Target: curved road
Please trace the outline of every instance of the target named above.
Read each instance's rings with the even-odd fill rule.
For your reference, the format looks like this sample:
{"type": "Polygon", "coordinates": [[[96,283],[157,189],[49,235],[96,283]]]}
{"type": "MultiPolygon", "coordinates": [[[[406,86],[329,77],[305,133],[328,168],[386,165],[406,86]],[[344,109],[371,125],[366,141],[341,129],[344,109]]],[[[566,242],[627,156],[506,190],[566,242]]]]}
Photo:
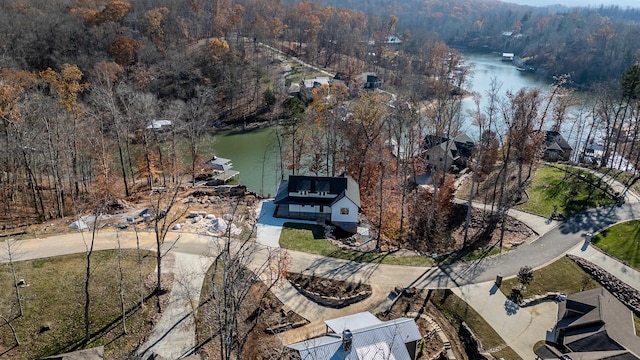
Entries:
{"type": "MultiPolygon", "coordinates": [[[[291,259],[290,271],[311,273],[321,276],[371,284],[375,294],[366,301],[340,310],[319,307],[285,285],[276,290],[276,295],[298,313],[315,323],[321,332],[325,328],[317,324],[320,320],[377,307],[375,311],[384,309],[393,300],[387,295],[395,286],[415,286],[419,288],[455,288],[492,281],[498,273],[506,277],[514,276],[523,264],[535,268],[543,266],[562,256],[584,240],[584,233],[589,232],[595,233],[615,223],[640,217],[640,203],[609,206],[586,211],[568,219],[530,244],[523,245],[504,254],[474,261],[430,268],[387,265],[353,262],[293,251],[289,251],[291,259]]],[[[50,257],[86,251],[86,244],[91,238],[89,233],[74,233],[39,239],[22,240],[14,257],[16,261],[50,257]]],[[[180,238],[171,249],[178,259],[185,259],[180,266],[189,268],[192,273],[206,271],[206,267],[192,256],[181,256],[189,253],[203,259],[210,251],[212,237],[188,233],[170,232],[165,245],[167,251],[173,240],[180,238]]],[[[96,237],[94,250],[116,248],[115,232],[99,232],[96,237]]],[[[119,232],[122,248],[136,248],[136,241],[134,232],[119,232]]],[[[155,243],[151,233],[140,233],[141,248],[155,250],[155,243]]],[[[255,254],[254,265],[259,266],[269,254],[268,246],[261,246],[255,254]]],[[[149,354],[157,346],[156,353],[172,356],[162,349],[162,341],[157,341],[143,347],[149,354]]],[[[181,356],[189,354],[195,344],[186,340],[179,352],[181,356]]],[[[193,327],[187,324],[181,337],[192,337],[193,327]]],[[[191,312],[191,305],[177,305],[187,317],[191,312]]],[[[177,323],[174,317],[167,320],[168,328],[167,332],[171,332],[177,323]]],[[[161,332],[159,339],[168,341],[172,338],[161,332]]],[[[192,291],[201,287],[201,283],[192,285],[192,291]]],[[[198,294],[193,294],[192,301],[197,301],[198,294]]],[[[267,224],[276,227],[280,224],[267,224]]],[[[186,274],[189,270],[181,269],[186,274]]]]}

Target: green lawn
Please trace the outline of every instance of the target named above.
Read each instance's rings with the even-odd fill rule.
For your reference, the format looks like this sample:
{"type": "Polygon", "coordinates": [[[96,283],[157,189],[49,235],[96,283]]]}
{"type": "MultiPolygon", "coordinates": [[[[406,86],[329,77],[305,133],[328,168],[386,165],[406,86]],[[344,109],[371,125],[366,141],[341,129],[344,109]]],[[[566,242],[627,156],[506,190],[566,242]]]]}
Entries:
{"type": "Polygon", "coordinates": [[[324,238],[324,232],[322,227],[318,225],[291,223],[284,223],[283,230],[280,239],[280,246],[287,249],[321,255],[346,260],[350,260],[360,262],[412,266],[431,266],[435,263],[431,258],[420,256],[395,256],[391,253],[387,252],[360,252],[348,250],[343,250],[335,246],[324,238]]]}
{"type": "Polygon", "coordinates": [[[592,242],[594,244],[607,253],[633,267],[640,270],[640,220],[635,220],[622,223],[612,226],[593,237],[592,242]]]}
{"type": "MultiPolygon", "coordinates": [[[[458,330],[462,322],[466,323],[480,340],[484,349],[490,349],[499,347],[505,344],[504,340],[495,331],[473,308],[449,290],[435,290],[431,298],[432,303],[448,318],[458,330]]],[[[517,353],[509,347],[505,348],[492,354],[495,358],[514,359],[522,359],[517,353]]],[[[539,336],[544,336],[544,333],[539,336]]]]}
{"type": "MultiPolygon", "coordinates": [[[[84,286],[86,259],[84,253],[15,263],[17,278],[24,278],[29,286],[20,288],[24,309],[23,316],[11,320],[21,345],[13,348],[15,342],[8,326],[0,326],[0,349],[4,353],[2,358],[19,359],[32,359],[101,345],[105,345],[105,358],[122,359],[130,357],[130,353],[145,337],[150,329],[150,317],[155,311],[155,297],[150,296],[151,290],[143,287],[147,305],[142,309],[137,306],[140,285],[138,279],[137,253],[133,251],[123,251],[122,264],[124,280],[125,308],[129,311],[126,320],[128,334],[123,333],[119,292],[119,275],[116,251],[98,251],[92,255],[92,279],[90,287],[91,304],[90,315],[92,341],[85,346],[82,341],[84,337],[84,286]],[[51,329],[44,331],[40,330],[46,323],[51,329]]],[[[0,315],[10,320],[17,314],[13,281],[8,263],[0,266],[0,293],[1,301],[0,315]]],[[[154,273],[155,263],[153,254],[145,251],[143,261],[143,280],[154,273]]]]}
{"type": "Polygon", "coordinates": [[[308,79],[312,79],[318,77],[325,77],[329,75],[321,73],[299,63],[294,61],[289,61],[292,69],[292,74],[288,77],[292,84],[299,84],[303,80],[308,79]]]}
{"type": "MultiPolygon", "coordinates": [[[[566,257],[564,257],[543,268],[533,271],[534,279],[526,288],[523,292],[524,299],[538,295],[542,295],[548,292],[559,292],[571,294],[600,287],[600,285],[594,280],[576,264],[571,260],[566,257]]],[[[500,290],[507,296],[511,293],[511,289],[517,286],[518,282],[517,278],[512,278],[503,281],[500,290]]]]}
{"type": "Polygon", "coordinates": [[[633,182],[635,178],[633,174],[619,170],[606,168],[600,168],[595,170],[607,175],[615,179],[621,183],[627,185],[632,183],[631,190],[640,195],[640,181],[636,182],[633,182]]]}
{"type": "Polygon", "coordinates": [[[542,166],[536,173],[531,185],[526,190],[530,198],[527,202],[516,207],[519,209],[547,217],[557,208],[558,213],[569,216],[587,209],[615,203],[615,199],[602,190],[607,188],[606,184],[602,183],[596,176],[586,171],[570,167],[560,168],[553,166],[542,166]]]}

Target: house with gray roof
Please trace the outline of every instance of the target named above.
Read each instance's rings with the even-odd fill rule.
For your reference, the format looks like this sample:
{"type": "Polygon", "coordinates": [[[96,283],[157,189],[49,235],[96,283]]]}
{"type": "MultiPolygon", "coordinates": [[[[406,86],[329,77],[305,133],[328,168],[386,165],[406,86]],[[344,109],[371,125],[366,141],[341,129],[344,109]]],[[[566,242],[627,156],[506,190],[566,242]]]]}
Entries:
{"type": "Polygon", "coordinates": [[[555,162],[556,161],[568,161],[570,160],[573,148],[569,144],[567,140],[558,132],[554,131],[548,131],[545,133],[545,137],[543,145],[544,147],[543,159],[547,161],[555,162]]]}
{"type": "Polygon", "coordinates": [[[567,300],[558,304],[558,320],[553,332],[554,342],[545,345],[535,351],[539,359],[562,359],[585,360],[605,359],[618,360],[640,360],[640,337],[636,336],[632,311],[623,304],[604,288],[599,288],[567,296],[567,300]]]}
{"type": "Polygon", "coordinates": [[[276,208],[274,216],[284,218],[305,219],[310,220],[327,221],[346,231],[356,233],[358,220],[358,213],[360,206],[360,198],[359,187],[356,181],[348,175],[344,175],[336,177],[323,177],[292,175],[287,179],[281,181],[275,200],[276,208]]]}
{"type": "Polygon", "coordinates": [[[473,140],[467,135],[463,133],[452,139],[446,136],[426,135],[423,141],[423,154],[425,162],[434,168],[450,170],[452,165],[456,165],[460,169],[465,168],[469,159],[472,155],[475,147],[473,140]]]}
{"type": "Polygon", "coordinates": [[[327,329],[326,334],[320,337],[292,344],[287,346],[294,358],[302,360],[372,360],[379,359],[416,360],[417,343],[422,337],[414,320],[410,318],[400,318],[388,321],[381,321],[369,312],[360,313],[325,321],[327,329]]]}

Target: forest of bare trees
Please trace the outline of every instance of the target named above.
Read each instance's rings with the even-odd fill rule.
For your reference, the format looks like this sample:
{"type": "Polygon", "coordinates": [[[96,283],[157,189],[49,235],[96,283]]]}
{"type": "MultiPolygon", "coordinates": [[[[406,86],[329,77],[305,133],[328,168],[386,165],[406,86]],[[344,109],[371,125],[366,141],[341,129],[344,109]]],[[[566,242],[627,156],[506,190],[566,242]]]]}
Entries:
{"type": "MultiPolygon", "coordinates": [[[[407,2],[382,12],[376,1],[360,11],[354,2],[346,3],[351,9],[312,2],[248,1],[243,0],[138,2],[115,0],[56,0],[0,3],[0,68],[0,105],[2,153],[0,179],[3,227],[8,228],[94,210],[97,199],[136,198],[141,191],[179,184],[184,179],[194,183],[203,159],[203,139],[219,125],[259,120],[279,120],[281,174],[300,172],[334,176],[346,171],[360,182],[364,213],[375,226],[378,239],[403,243],[432,237],[451,212],[452,186],[448,168],[432,168],[432,192],[422,194],[415,187],[415,176],[427,167],[420,155],[425,134],[447,138],[457,137],[463,119],[469,115],[482,128],[480,145],[468,165],[478,168],[473,181],[483,182],[498,159],[504,181],[496,186],[493,198],[499,213],[520,199],[538,161],[543,129],[559,128],[571,105],[567,86],[602,79],[590,67],[608,71],[610,81],[596,86],[588,114],[595,120],[581,128],[586,139],[600,128],[608,131],[605,153],[628,154],[628,158],[637,159],[638,73],[634,64],[636,48],[627,41],[638,30],[635,23],[618,24],[618,20],[584,10],[565,12],[495,4],[482,10],[473,3],[429,1],[412,14],[405,13],[419,5],[407,2]],[[478,95],[490,99],[490,107],[465,115],[460,108],[465,85],[473,70],[464,65],[461,54],[438,39],[497,49],[511,46],[537,66],[573,75],[548,94],[532,88],[504,96],[498,92],[478,95]],[[276,54],[262,43],[333,72],[344,72],[347,84],[315,89],[310,105],[286,96],[280,83],[276,54]],[[362,71],[374,71],[384,79],[384,92],[365,92],[352,80],[362,71]],[[163,132],[153,130],[152,119],[171,119],[173,126],[163,132]],[[512,165],[518,181],[514,188],[505,187],[506,177],[512,165]],[[572,46],[563,46],[562,29],[572,28],[572,46]],[[397,35],[404,41],[401,47],[384,44],[388,35],[397,35]],[[563,67],[549,62],[540,55],[565,59],[563,67]],[[418,26],[414,17],[425,13],[429,26],[418,26]],[[514,33],[527,46],[510,43],[514,33]],[[582,79],[579,71],[593,74],[593,79],[582,79]],[[606,67],[584,60],[597,57],[606,67]],[[575,49],[573,57],[557,53],[575,49]],[[513,34],[507,39],[501,34],[508,29],[513,34]],[[571,59],[580,59],[580,68],[571,59]]],[[[415,247],[432,246],[428,241],[415,247]]]]}

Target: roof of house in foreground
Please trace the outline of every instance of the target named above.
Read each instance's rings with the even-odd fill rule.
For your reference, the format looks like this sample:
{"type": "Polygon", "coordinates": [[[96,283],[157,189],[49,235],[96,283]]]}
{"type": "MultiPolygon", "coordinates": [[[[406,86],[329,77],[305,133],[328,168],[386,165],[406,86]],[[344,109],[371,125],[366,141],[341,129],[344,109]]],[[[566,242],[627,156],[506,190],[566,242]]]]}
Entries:
{"type": "Polygon", "coordinates": [[[352,345],[351,350],[346,350],[342,343],[341,334],[332,334],[289,345],[288,347],[299,352],[301,360],[331,360],[335,359],[348,360],[370,360],[381,359],[412,360],[405,344],[421,339],[421,335],[414,320],[409,318],[401,318],[384,322],[379,320],[369,313],[361,313],[324,322],[328,325],[332,324],[338,328],[347,323],[351,323],[352,345]],[[364,323],[357,322],[361,317],[364,323]],[[377,322],[370,318],[374,317],[377,322]]]}
{"type": "MultiPolygon", "coordinates": [[[[569,295],[566,301],[559,304],[558,309],[558,322],[556,326],[556,331],[564,331],[564,336],[558,341],[563,343],[566,348],[565,355],[574,360],[609,359],[624,360],[635,360],[640,359],[640,338],[635,333],[632,312],[611,294],[603,288],[600,288],[569,295]]],[[[541,357],[551,359],[555,357],[541,357]]],[[[546,351],[551,349],[540,349],[546,351]]],[[[539,351],[535,352],[540,355],[539,351]]]]}

